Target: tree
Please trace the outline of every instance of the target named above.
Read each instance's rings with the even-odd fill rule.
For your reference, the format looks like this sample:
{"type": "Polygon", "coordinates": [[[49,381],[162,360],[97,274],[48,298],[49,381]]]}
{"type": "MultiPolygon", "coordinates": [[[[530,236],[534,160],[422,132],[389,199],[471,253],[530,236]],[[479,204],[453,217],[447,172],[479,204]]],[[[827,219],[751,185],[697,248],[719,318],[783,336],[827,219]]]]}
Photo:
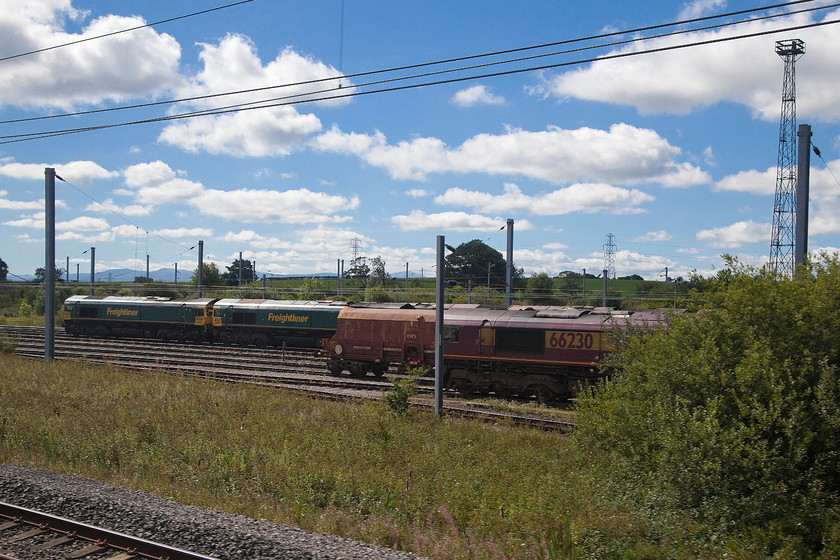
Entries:
{"type": "Polygon", "coordinates": [[[703,311],[674,318],[669,329],[647,336],[626,335],[613,342],[618,351],[611,355],[611,364],[621,372],[580,400],[574,442],[605,463],[603,486],[618,489],[616,499],[636,501],[666,524],[685,516],[731,536],[756,535],[768,545],[767,557],[813,557],[832,542],[830,534],[839,532],[840,471],[836,466],[840,451],[840,312],[840,264],[836,255],[799,269],[799,280],[782,279],[767,270],[757,271],[730,260],[730,271],[724,278],[710,280],[705,294],[695,294],[703,311]],[[773,554],[782,546],[796,548],[798,554],[773,554]]]}
{"type": "Polygon", "coordinates": [[[525,292],[525,296],[535,304],[541,304],[550,305],[556,303],[556,299],[553,292],[553,280],[546,272],[534,273],[527,281],[527,286],[525,292]]]}
{"type": "Polygon", "coordinates": [[[378,280],[383,287],[385,286],[385,280],[391,276],[386,272],[385,266],[385,262],[380,255],[370,260],[370,269],[372,274],[374,278],[378,280]]]}
{"type": "Polygon", "coordinates": [[[7,280],[8,270],[8,266],[6,262],[1,259],[0,260],[0,282],[4,282],[7,280]]]}
{"type": "MultiPolygon", "coordinates": [[[[35,270],[35,282],[45,282],[45,267],[40,267],[35,270]]],[[[60,268],[53,268],[53,271],[55,279],[58,282],[62,281],[62,277],[64,273],[64,270],[60,268]]]]}
{"type": "Polygon", "coordinates": [[[349,278],[358,280],[362,289],[367,288],[367,281],[371,271],[370,266],[367,265],[366,261],[366,257],[361,256],[351,261],[351,267],[344,274],[349,278]]]}
{"type": "Polygon", "coordinates": [[[461,244],[445,257],[445,272],[447,279],[455,280],[464,283],[471,278],[475,283],[482,279],[486,279],[488,274],[488,264],[490,269],[490,284],[495,285],[504,285],[506,276],[506,262],[504,256],[499,252],[478,239],[461,244]]]}
{"type": "Polygon", "coordinates": [[[327,290],[327,285],[323,280],[312,277],[304,278],[298,292],[298,298],[302,300],[315,300],[325,298],[327,290]]]}
{"type": "MultiPolygon", "coordinates": [[[[208,263],[204,262],[202,266],[202,285],[205,287],[217,287],[223,285],[222,278],[219,269],[215,263],[208,263]]],[[[194,285],[197,285],[198,281],[198,268],[194,269],[190,282],[194,285]]]]}
{"type": "MultiPolygon", "coordinates": [[[[240,259],[235,259],[232,264],[226,267],[227,272],[222,275],[222,277],[227,285],[238,285],[240,276],[239,270],[240,268],[240,259]]],[[[245,259],[241,259],[242,271],[241,277],[243,282],[251,282],[255,280],[255,273],[252,261],[245,259]]]]}

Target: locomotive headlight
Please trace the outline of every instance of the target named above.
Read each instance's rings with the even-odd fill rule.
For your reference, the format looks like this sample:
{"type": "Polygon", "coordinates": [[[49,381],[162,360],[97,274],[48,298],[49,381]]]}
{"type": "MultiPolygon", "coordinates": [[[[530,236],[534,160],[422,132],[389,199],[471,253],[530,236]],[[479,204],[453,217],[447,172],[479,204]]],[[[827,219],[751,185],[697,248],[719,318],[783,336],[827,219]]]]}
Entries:
{"type": "Polygon", "coordinates": [[[341,344],[335,344],[334,349],[335,354],[340,355],[342,354],[343,350],[343,348],[341,344]]]}

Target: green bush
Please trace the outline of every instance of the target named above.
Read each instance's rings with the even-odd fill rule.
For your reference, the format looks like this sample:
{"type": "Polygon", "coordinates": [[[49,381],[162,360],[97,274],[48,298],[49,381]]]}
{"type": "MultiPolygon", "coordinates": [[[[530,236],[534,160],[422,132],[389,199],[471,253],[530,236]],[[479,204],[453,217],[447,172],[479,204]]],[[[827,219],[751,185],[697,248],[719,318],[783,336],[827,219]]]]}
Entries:
{"type": "Polygon", "coordinates": [[[400,415],[405,414],[408,410],[410,406],[410,398],[417,394],[417,390],[419,378],[425,375],[429,371],[425,368],[409,368],[408,373],[409,377],[405,378],[394,378],[393,383],[393,388],[384,396],[384,401],[390,410],[400,415]]]}
{"type": "Polygon", "coordinates": [[[785,280],[729,261],[734,272],[700,297],[701,312],[676,318],[668,331],[645,337],[631,335],[616,343],[622,348],[612,358],[622,371],[581,398],[575,444],[601,457],[612,498],[643,506],[665,525],[672,525],[675,517],[705,523],[712,538],[737,536],[750,542],[766,542],[769,555],[785,550],[794,557],[804,557],[838,544],[826,535],[837,534],[840,515],[840,377],[837,366],[840,349],[840,264],[835,256],[801,269],[800,280],[785,280]]]}
{"type": "Polygon", "coordinates": [[[32,315],[33,311],[32,305],[25,301],[21,301],[19,305],[18,311],[18,315],[22,317],[28,317],[32,315]]]}

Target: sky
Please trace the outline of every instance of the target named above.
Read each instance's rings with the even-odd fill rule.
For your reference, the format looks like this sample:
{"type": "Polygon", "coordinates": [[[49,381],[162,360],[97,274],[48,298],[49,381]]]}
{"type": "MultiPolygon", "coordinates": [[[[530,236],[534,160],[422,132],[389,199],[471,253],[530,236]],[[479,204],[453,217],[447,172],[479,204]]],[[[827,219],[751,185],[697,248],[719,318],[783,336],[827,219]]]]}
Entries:
{"type": "Polygon", "coordinates": [[[127,269],[144,275],[148,254],[151,270],[178,267],[182,282],[196,266],[198,240],[204,241],[204,257],[223,269],[242,254],[264,275],[336,273],[338,259],[381,257],[391,275],[433,276],[437,235],[453,246],[478,238],[505,254],[505,220],[514,219],[514,263],[528,274],[604,269],[607,235],[613,235],[616,276],[638,274],[648,280],[716,274],[728,253],[748,265],[763,266],[770,254],[784,64],[774,49],[776,40],[803,39],[807,51],[796,63],[797,121],[810,125],[822,158],[811,155],[809,251],[837,251],[840,237],[840,24],[812,25],[840,19],[840,6],[820,0],[778,7],[766,0],[429,1],[408,3],[361,0],[257,0],[151,26],[145,25],[226,5],[235,0],[126,1],[118,0],[0,0],[0,247],[0,255],[13,275],[29,275],[44,264],[44,168],[56,169],[56,266],[89,271],[89,247],[96,247],[96,270],[127,269]],[[758,8],[765,10],[644,31],[638,29],[758,8]],[[100,126],[108,128],[34,138],[33,134],[100,126]],[[720,39],[794,27],[800,29],[726,41],[720,39]],[[175,116],[221,108],[227,112],[186,118],[175,116]],[[743,21],[737,25],[702,30],[698,27],[743,21]]]}

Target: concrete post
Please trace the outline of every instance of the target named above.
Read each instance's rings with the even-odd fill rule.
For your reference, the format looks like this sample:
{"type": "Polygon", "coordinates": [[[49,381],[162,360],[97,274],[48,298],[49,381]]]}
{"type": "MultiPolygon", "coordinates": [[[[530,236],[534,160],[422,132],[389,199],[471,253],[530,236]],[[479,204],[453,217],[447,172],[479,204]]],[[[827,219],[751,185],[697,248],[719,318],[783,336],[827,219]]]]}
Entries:
{"type": "Polygon", "coordinates": [[[441,235],[437,236],[436,299],[435,330],[435,376],[434,409],[435,413],[439,416],[442,414],[443,402],[442,396],[444,367],[443,356],[444,352],[443,345],[444,315],[444,260],[445,240],[444,236],[441,235]]]}
{"type": "Polygon", "coordinates": [[[45,290],[45,360],[54,360],[55,299],[55,168],[45,168],[45,266],[44,270],[45,290]]]}
{"type": "Polygon", "coordinates": [[[796,195],[795,199],[796,209],[794,260],[794,267],[804,264],[808,251],[809,188],[810,178],[810,147],[812,134],[810,124],[800,124],[798,131],[798,153],[796,195]]]}
{"type": "Polygon", "coordinates": [[[507,219],[507,244],[506,267],[506,305],[509,306],[512,304],[512,290],[513,268],[513,243],[514,223],[514,219],[507,219]]]}
{"type": "Polygon", "coordinates": [[[91,257],[90,274],[90,295],[92,296],[94,295],[95,281],[95,247],[91,247],[90,250],[91,257]]]}
{"type": "Polygon", "coordinates": [[[200,298],[202,297],[203,268],[203,240],[200,240],[198,244],[198,261],[197,284],[197,297],[200,298]]]}

